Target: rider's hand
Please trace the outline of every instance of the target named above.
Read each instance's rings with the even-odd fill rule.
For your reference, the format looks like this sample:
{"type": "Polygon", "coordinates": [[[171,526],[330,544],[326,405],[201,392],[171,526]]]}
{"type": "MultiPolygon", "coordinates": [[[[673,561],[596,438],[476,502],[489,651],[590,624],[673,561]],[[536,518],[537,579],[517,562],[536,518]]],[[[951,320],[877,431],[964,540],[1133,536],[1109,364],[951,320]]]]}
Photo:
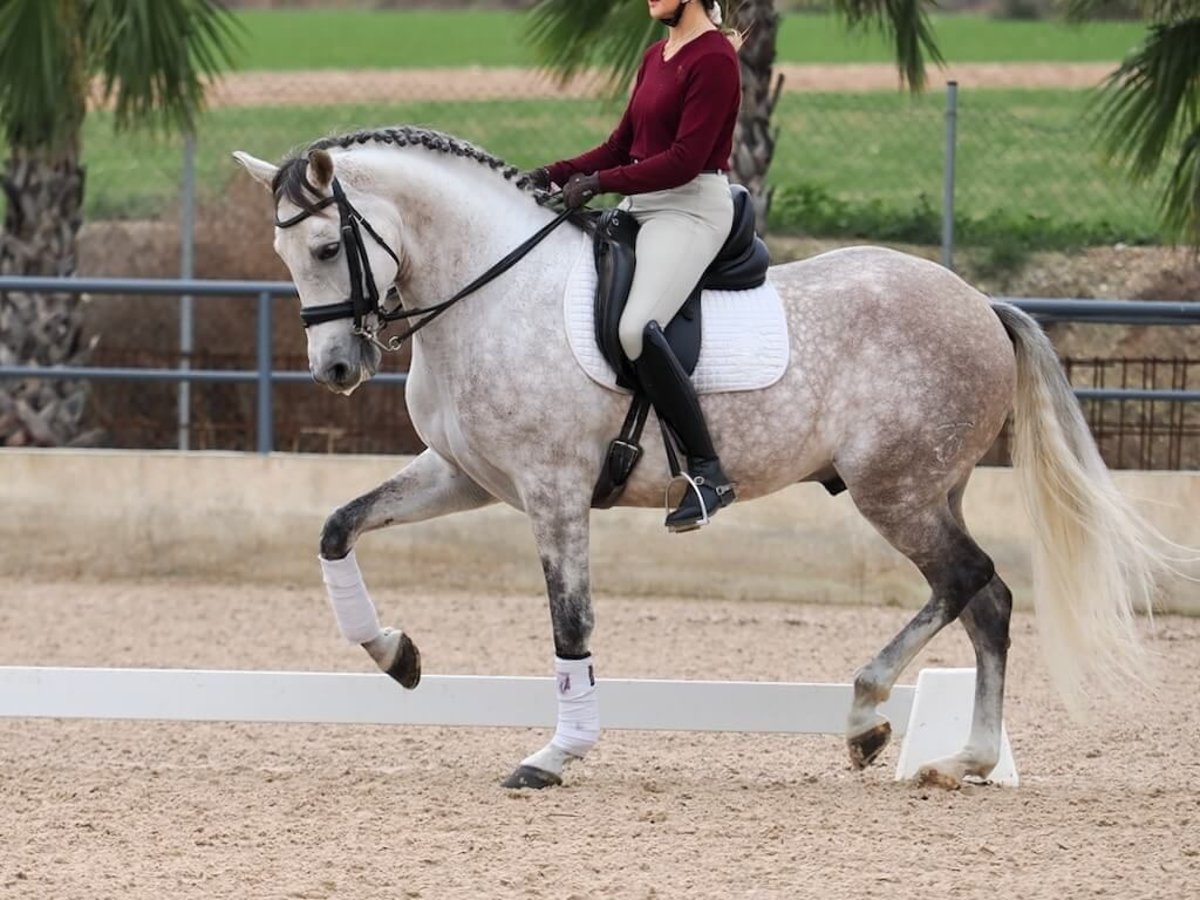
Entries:
{"type": "Polygon", "coordinates": [[[549,191],[551,186],[551,180],[549,170],[545,167],[540,167],[524,173],[521,177],[525,183],[530,185],[536,189],[545,191],[549,191]]]}
{"type": "Polygon", "coordinates": [[[576,209],[584,205],[600,192],[599,178],[597,174],[585,175],[581,173],[573,174],[563,189],[564,202],[568,208],[576,209]]]}

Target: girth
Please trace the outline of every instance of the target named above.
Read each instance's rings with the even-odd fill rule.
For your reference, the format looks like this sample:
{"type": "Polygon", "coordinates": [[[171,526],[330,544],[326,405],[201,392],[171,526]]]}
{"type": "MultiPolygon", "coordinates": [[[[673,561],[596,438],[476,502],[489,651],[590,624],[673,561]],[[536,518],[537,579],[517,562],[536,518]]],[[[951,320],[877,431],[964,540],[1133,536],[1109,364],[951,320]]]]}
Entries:
{"type": "MultiPolygon", "coordinates": [[[[619,323],[627,301],[636,265],[635,251],[638,223],[627,211],[615,208],[602,211],[595,226],[594,253],[598,277],[594,306],[596,338],[600,350],[617,374],[617,384],[633,391],[633,399],[619,436],[610,445],[608,455],[594,490],[592,506],[607,509],[617,501],[642,452],[638,442],[648,414],[649,402],[641,393],[633,370],[623,353],[619,337],[619,323]]],[[[693,373],[700,354],[701,334],[702,290],[748,290],[764,284],[770,260],[766,244],[755,234],[755,216],[750,194],[744,186],[730,185],[734,209],[733,222],[728,238],[677,314],[662,331],[687,374],[693,373]]],[[[678,465],[669,457],[673,472],[678,465]]]]}

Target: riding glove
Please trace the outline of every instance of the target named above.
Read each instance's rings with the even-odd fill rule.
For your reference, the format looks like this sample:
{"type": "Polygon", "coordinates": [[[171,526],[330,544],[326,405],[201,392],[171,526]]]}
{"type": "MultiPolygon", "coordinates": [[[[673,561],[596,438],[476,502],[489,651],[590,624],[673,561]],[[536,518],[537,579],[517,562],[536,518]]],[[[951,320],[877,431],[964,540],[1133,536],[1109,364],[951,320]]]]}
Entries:
{"type": "Polygon", "coordinates": [[[597,174],[587,174],[577,173],[572,175],[563,189],[563,196],[566,206],[572,209],[576,209],[584,205],[600,192],[599,178],[597,174]]]}

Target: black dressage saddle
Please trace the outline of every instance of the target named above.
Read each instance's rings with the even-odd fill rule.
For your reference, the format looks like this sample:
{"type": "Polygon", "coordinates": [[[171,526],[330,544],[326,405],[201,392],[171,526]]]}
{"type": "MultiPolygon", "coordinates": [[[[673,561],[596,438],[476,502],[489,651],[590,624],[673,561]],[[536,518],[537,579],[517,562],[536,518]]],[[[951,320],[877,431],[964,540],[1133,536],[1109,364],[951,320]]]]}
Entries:
{"type": "MultiPolygon", "coordinates": [[[[618,385],[633,391],[633,399],[620,434],[612,443],[593,494],[592,507],[605,508],[614,505],[641,455],[640,437],[650,406],[620,345],[618,328],[636,268],[636,239],[639,225],[627,211],[615,207],[601,212],[595,224],[594,253],[598,276],[594,305],[596,339],[601,352],[616,372],[618,385]]],[[[693,288],[679,312],[664,329],[665,336],[686,373],[692,374],[698,361],[701,338],[701,291],[706,290],[746,291],[764,284],[770,260],[768,248],[755,231],[755,214],[748,190],[737,184],[731,186],[734,212],[730,234],[711,265],[693,288]]]]}

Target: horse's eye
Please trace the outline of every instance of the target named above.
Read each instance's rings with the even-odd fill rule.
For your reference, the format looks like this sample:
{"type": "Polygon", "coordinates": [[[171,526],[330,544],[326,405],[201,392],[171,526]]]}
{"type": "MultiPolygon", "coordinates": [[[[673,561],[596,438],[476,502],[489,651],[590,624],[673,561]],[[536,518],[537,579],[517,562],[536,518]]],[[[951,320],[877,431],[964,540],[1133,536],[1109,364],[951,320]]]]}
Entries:
{"type": "Polygon", "coordinates": [[[321,246],[315,250],[315,254],[316,258],[322,261],[326,261],[331,260],[338,255],[340,248],[340,242],[333,242],[321,246]]]}

